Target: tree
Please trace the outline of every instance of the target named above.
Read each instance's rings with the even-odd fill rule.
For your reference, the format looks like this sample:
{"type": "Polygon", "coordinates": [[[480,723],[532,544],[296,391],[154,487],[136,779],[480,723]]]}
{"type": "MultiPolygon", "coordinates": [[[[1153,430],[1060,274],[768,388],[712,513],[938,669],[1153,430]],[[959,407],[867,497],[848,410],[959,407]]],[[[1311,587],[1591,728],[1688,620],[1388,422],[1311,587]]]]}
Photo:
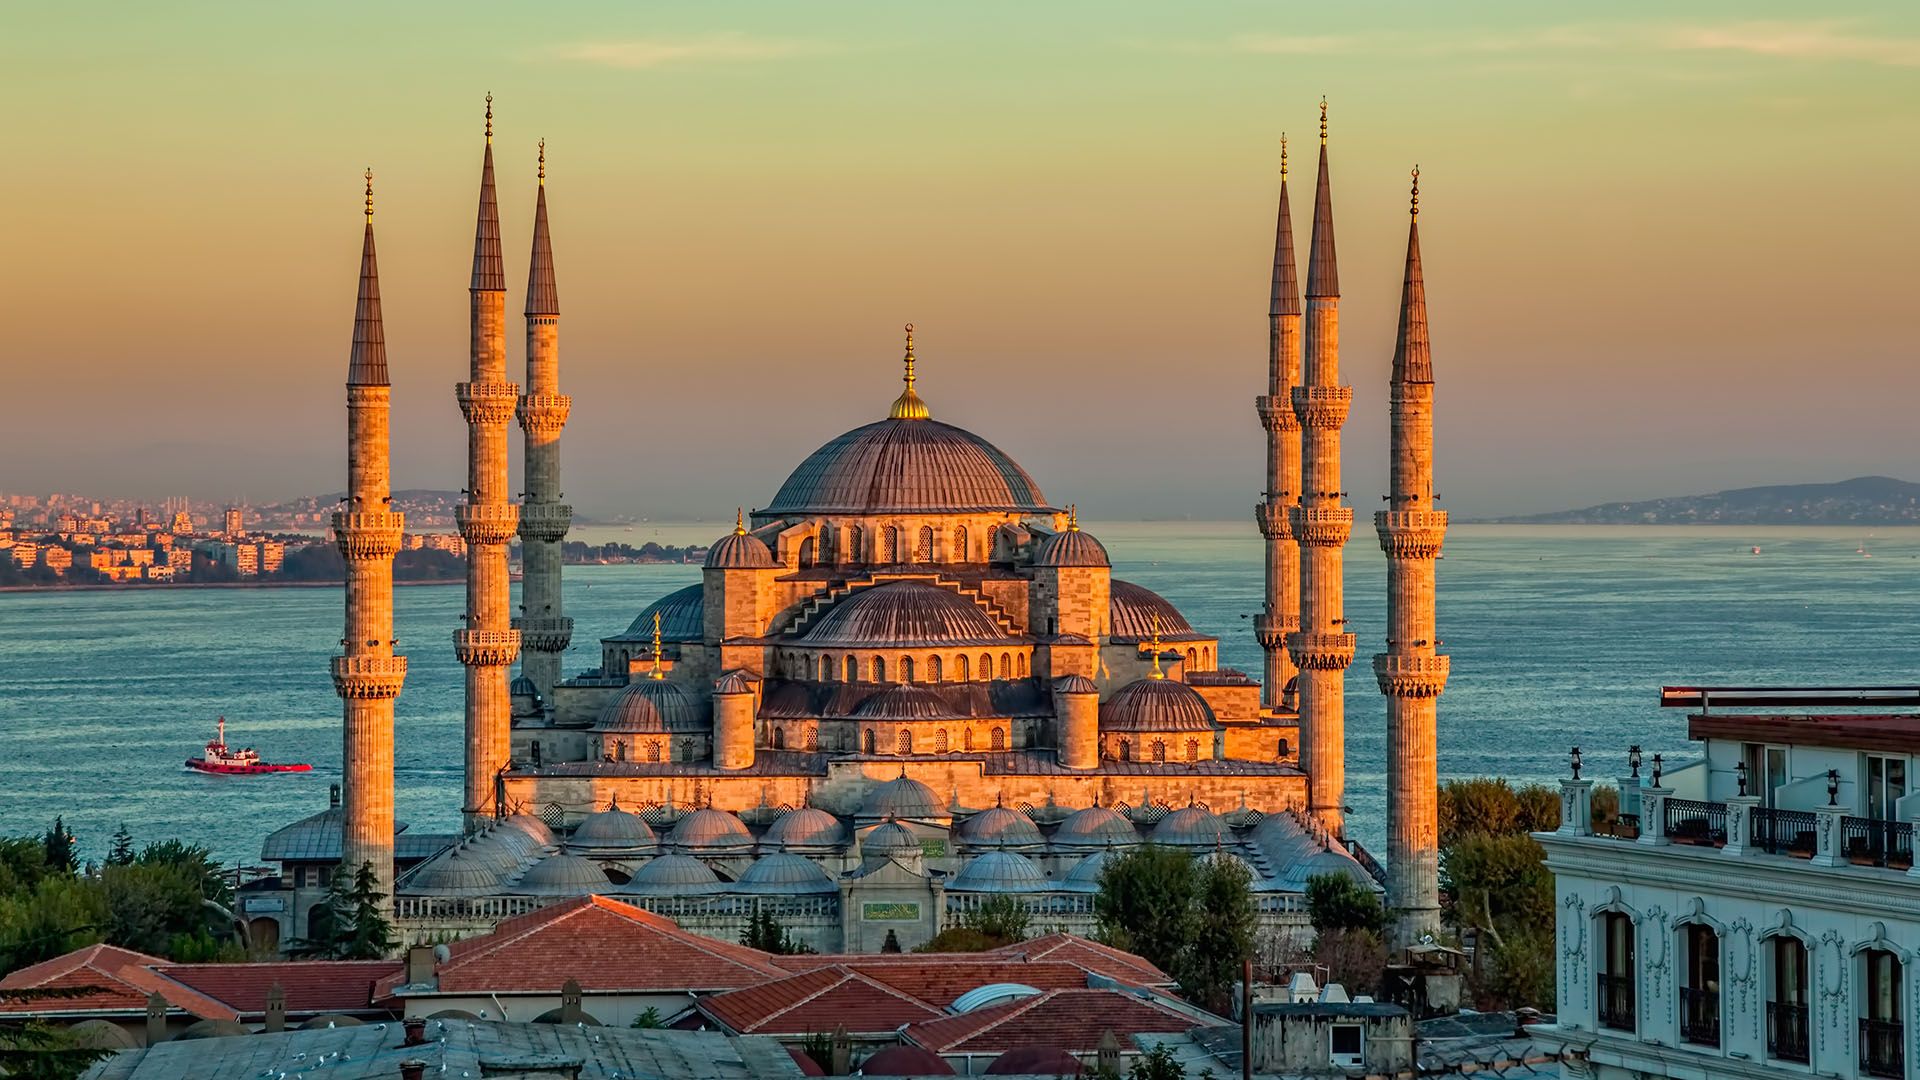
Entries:
{"type": "Polygon", "coordinates": [[[965,913],[961,921],[962,927],[975,931],[1004,945],[1018,943],[1026,938],[1031,915],[1023,901],[1009,895],[997,895],[965,913]]]}
{"type": "Polygon", "coordinates": [[[137,861],[143,866],[168,866],[176,868],[194,880],[202,898],[223,906],[230,906],[233,901],[232,883],[227,873],[213,856],[209,848],[172,839],[150,843],[141,850],[137,861]]]}
{"type": "Polygon", "coordinates": [[[104,867],[96,878],[107,907],[107,940],[114,945],[151,954],[167,954],[174,937],[207,933],[207,916],[198,882],[181,868],[169,865],[137,865],[104,867]]]}
{"type": "Polygon", "coordinates": [[[1315,964],[1326,968],[1328,981],[1340,983],[1352,995],[1363,994],[1374,995],[1379,992],[1388,958],[1388,949],[1380,936],[1371,930],[1329,928],[1316,935],[1311,955],[1315,964]]]}
{"type": "Polygon", "coordinates": [[[630,1027],[636,1029],[659,1029],[664,1027],[665,1023],[657,1007],[649,1006],[635,1017],[630,1027]]]}
{"type": "Polygon", "coordinates": [[[1529,1006],[1551,1012],[1555,1005],[1555,984],[1554,933],[1550,923],[1547,927],[1527,926],[1510,931],[1503,942],[1492,947],[1481,989],[1494,1000],[1514,1008],[1529,1006]]]}
{"type": "Polygon", "coordinates": [[[1203,860],[1198,868],[1193,932],[1175,970],[1184,994],[1217,1014],[1230,1015],[1233,1005],[1234,989],[1241,976],[1243,962],[1252,955],[1258,918],[1251,890],[1252,873],[1243,861],[1224,855],[1203,860]]]}
{"type": "Polygon", "coordinates": [[[1314,874],[1307,882],[1306,898],[1310,922],[1317,932],[1362,930],[1377,934],[1383,933],[1388,921],[1388,916],[1376,892],[1345,873],[1314,874]]]}
{"type": "Polygon", "coordinates": [[[1502,943],[1505,932],[1516,929],[1552,930],[1554,918],[1554,890],[1552,877],[1544,862],[1544,850],[1530,836],[1470,834],[1457,840],[1446,852],[1443,867],[1443,891],[1451,898],[1452,922],[1462,926],[1475,926],[1486,932],[1497,947],[1502,943]]]}
{"type": "Polygon", "coordinates": [[[344,866],[336,869],[329,882],[327,894],[314,920],[314,936],[295,940],[289,947],[289,953],[303,958],[322,959],[379,959],[391,954],[396,944],[391,927],[380,906],[387,895],[378,891],[370,863],[365,863],[349,877],[344,866]]]}
{"type": "Polygon", "coordinates": [[[1180,953],[1194,933],[1195,868],[1191,857],[1181,850],[1148,843],[1106,861],[1101,870],[1094,907],[1099,929],[1097,938],[1105,944],[1140,955],[1164,971],[1174,973],[1180,953]]]}
{"type": "Polygon", "coordinates": [[[44,838],[44,863],[50,872],[69,874],[76,873],[79,867],[75,846],[75,837],[64,825],[63,818],[58,816],[44,838]]]}
{"type": "Polygon", "coordinates": [[[123,821],[113,835],[111,848],[104,865],[111,867],[133,865],[136,857],[131,834],[123,821]]]}
{"type": "Polygon", "coordinates": [[[778,955],[812,954],[814,949],[793,937],[790,930],[780,923],[771,912],[763,911],[756,902],[747,926],[743,931],[740,940],[743,945],[778,955]]]}
{"type": "Polygon", "coordinates": [[[93,881],[66,875],[41,877],[33,886],[0,896],[0,954],[19,966],[36,963],[102,940],[110,917],[105,895],[93,881]]]}
{"type": "Polygon", "coordinates": [[[1185,1080],[1186,1074],[1167,1044],[1158,1044],[1134,1058],[1127,1073],[1127,1080],[1185,1080]]]}

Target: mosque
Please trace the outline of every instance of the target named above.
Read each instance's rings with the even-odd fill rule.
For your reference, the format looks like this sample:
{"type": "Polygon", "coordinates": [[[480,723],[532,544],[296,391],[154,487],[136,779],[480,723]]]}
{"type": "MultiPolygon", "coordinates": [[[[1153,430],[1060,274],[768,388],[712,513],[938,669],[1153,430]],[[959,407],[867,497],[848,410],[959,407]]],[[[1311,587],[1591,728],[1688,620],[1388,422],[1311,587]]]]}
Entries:
{"type": "Polygon", "coordinates": [[[1303,927],[1305,879],[1330,871],[1385,885],[1403,945],[1437,928],[1433,843],[1433,704],[1448,674],[1433,632],[1433,567],[1446,517],[1431,506],[1431,380],[1416,226],[1411,230],[1393,383],[1393,496],[1375,524],[1389,556],[1390,641],[1373,665],[1389,707],[1390,875],[1343,836],[1344,672],[1356,649],[1341,612],[1342,555],[1353,513],[1340,502],[1339,435],[1353,391],[1338,381],[1338,294],[1324,105],[1305,306],[1295,268],[1284,150],[1269,315],[1268,391],[1257,404],[1268,437],[1267,490],[1256,516],[1267,542],[1266,603],[1256,630],[1267,657],[1262,681],[1219,664],[1219,643],[1154,591],[1113,577],[1108,550],[1006,453],[982,436],[940,420],[920,393],[911,324],[902,361],[904,385],[882,417],[824,442],[708,550],[701,581],[659,599],[601,642],[598,666],[565,678],[558,663],[574,631],[562,603],[559,551],[572,512],[559,498],[559,440],[571,403],[559,390],[559,306],[542,149],[526,304],[527,392],[505,380],[505,294],[489,105],[471,285],[472,377],[456,389],[470,431],[468,501],[457,518],[469,545],[467,614],[453,641],[467,672],[464,831],[413,835],[392,816],[393,705],[406,665],[392,650],[391,561],[402,527],[387,485],[387,369],[374,250],[371,177],[348,391],[350,495],[334,529],[348,563],[347,632],[333,672],[344,710],[343,786],[334,806],[273,833],[263,853],[283,874],[260,885],[258,941],[302,936],[332,866],[372,865],[408,941],[445,940],[567,896],[610,892],[718,937],[736,938],[754,912],[771,912],[814,949],[851,952],[916,946],[990,896],[1019,896],[1042,924],[1090,933],[1099,868],[1119,850],[1149,841],[1247,865],[1269,928],[1303,927]],[[508,502],[507,424],[517,416],[526,438],[523,501],[508,502]],[[509,616],[508,542],[520,537],[524,570],[520,614],[509,616]]]}

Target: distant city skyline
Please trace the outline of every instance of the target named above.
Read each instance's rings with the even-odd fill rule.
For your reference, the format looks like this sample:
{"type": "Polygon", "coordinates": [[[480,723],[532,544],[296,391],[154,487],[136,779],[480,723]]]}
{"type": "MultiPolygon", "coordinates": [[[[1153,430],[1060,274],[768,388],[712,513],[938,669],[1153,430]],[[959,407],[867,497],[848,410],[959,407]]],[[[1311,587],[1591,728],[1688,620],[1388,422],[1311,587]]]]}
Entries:
{"type": "Polygon", "coordinates": [[[1920,12],[1892,3],[1832,7],[1614,5],[1598,16],[1516,3],[1321,9],[1250,4],[988,6],[968,10],[756,3],[654,10],[591,4],[538,12],[435,4],[404,8],[125,10],[106,23],[49,7],[0,14],[0,55],[16,98],[42,103],[15,118],[24,165],[0,175],[0,196],[22,211],[0,279],[0,311],[11,328],[9,437],[0,490],[276,502],[343,488],[338,385],[359,232],[360,169],[376,171],[393,400],[395,488],[461,488],[464,426],[449,389],[464,371],[466,289],[483,93],[493,90],[508,281],[525,276],[536,139],[545,138],[572,418],[563,445],[569,499],[587,516],[712,521],[769,498],[783,473],[834,433],[881,416],[898,389],[899,324],[917,323],[923,394],[935,414],[993,439],[1032,471],[1047,495],[1098,518],[1248,519],[1261,491],[1261,428],[1248,401],[1264,382],[1267,275],[1281,131],[1308,148],[1320,94],[1329,96],[1345,276],[1346,378],[1360,390],[1346,434],[1349,502],[1368,508],[1387,487],[1384,394],[1403,239],[1406,169],[1418,161],[1440,409],[1441,502],[1460,516],[1529,513],[1762,484],[1920,475],[1908,404],[1920,390],[1906,323],[1912,238],[1920,232],[1906,159],[1920,132],[1920,12]]]}

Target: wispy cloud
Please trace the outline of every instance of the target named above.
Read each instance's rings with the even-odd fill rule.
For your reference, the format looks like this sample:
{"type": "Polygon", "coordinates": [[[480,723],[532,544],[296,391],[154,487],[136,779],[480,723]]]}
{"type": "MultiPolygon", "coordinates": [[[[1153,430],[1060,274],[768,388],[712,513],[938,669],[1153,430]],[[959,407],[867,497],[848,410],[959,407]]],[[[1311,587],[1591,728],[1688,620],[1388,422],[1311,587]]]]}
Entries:
{"type": "Polygon", "coordinates": [[[1764,56],[1811,60],[1830,60],[1860,62],[1890,66],[1920,66],[1920,39],[1879,36],[1851,32],[1849,23],[1838,21],[1810,22],[1752,22],[1721,26],[1678,29],[1668,33],[1664,43],[1666,48],[1703,51],[1728,51],[1764,56]]]}
{"type": "Polygon", "coordinates": [[[805,40],[758,38],[736,32],[683,38],[642,38],[574,43],[555,47],[548,55],[559,60],[626,69],[651,69],[669,66],[711,63],[751,63],[837,51],[829,43],[805,40]]]}

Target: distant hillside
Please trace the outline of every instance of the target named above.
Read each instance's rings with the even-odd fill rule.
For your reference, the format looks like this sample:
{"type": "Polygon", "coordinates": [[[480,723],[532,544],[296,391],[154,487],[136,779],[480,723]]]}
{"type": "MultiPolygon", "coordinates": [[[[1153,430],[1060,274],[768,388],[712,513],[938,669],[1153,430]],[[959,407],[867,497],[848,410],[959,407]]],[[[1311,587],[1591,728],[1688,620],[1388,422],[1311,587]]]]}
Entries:
{"type": "Polygon", "coordinates": [[[1870,526],[1920,525],[1920,484],[1877,475],[1837,482],[1740,488],[1711,494],[1609,504],[1545,514],[1488,519],[1505,523],[1551,524],[1748,525],[1825,525],[1870,526]]]}

